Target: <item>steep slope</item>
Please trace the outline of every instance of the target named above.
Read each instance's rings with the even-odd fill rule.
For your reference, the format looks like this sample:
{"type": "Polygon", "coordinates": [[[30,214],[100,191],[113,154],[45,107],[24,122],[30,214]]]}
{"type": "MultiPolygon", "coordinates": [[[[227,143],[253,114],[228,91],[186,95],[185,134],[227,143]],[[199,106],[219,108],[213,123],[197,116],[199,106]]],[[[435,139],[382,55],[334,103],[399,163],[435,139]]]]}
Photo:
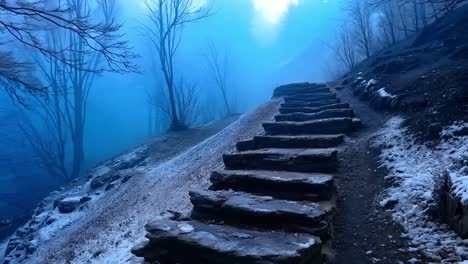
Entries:
{"type": "Polygon", "coordinates": [[[150,142],[108,162],[102,164],[90,172],[84,183],[78,182],[69,189],[53,193],[41,203],[32,219],[22,228],[18,230],[10,241],[7,249],[9,253],[3,263],[117,263],[134,262],[129,249],[144,236],[143,226],[156,215],[164,214],[170,208],[182,211],[191,209],[188,200],[188,189],[194,186],[203,186],[207,184],[208,172],[219,167],[221,163],[220,153],[233,149],[236,140],[257,134],[261,123],[272,119],[279,102],[273,101],[260,107],[254,112],[243,116],[216,135],[210,137],[201,143],[181,153],[174,152],[174,149],[182,149],[195,143],[197,138],[202,140],[224,125],[206,130],[184,132],[185,136],[166,136],[155,140],[160,142],[150,142]],[[157,144],[162,145],[172,144],[171,153],[158,153],[157,144]],[[64,214],[68,209],[73,212],[64,214]]]}
{"type": "MultiPolygon", "coordinates": [[[[426,259],[417,258],[413,261],[428,262],[457,263],[468,260],[468,185],[467,181],[468,139],[468,33],[468,5],[454,10],[451,14],[436,21],[411,38],[376,54],[363,62],[353,71],[345,75],[344,79],[331,83],[338,89],[354,95],[376,109],[393,115],[372,137],[370,146],[377,149],[378,167],[387,170],[383,173],[386,190],[381,190],[373,205],[379,211],[390,213],[393,220],[403,228],[402,235],[408,238],[411,246],[404,249],[406,252],[421,251],[426,259]]],[[[379,178],[381,173],[377,169],[375,176],[379,178]]]]}

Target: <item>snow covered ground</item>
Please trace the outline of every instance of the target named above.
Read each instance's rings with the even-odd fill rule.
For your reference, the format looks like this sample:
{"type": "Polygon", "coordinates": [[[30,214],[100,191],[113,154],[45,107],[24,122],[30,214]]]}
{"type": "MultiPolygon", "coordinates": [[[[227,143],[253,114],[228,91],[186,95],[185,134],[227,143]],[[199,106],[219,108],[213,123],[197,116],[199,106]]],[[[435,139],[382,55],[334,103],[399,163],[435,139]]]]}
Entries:
{"type": "MultiPolygon", "coordinates": [[[[211,171],[222,167],[222,153],[233,151],[236,141],[250,138],[263,132],[261,123],[272,120],[278,110],[280,102],[276,100],[269,102],[258,108],[255,112],[245,115],[219,133],[211,137],[174,158],[167,161],[156,163],[150,162],[132,170],[133,177],[124,185],[114,188],[87,202],[85,207],[78,211],[64,215],[54,209],[45,213],[59,218],[50,224],[43,226],[31,237],[29,243],[37,244],[37,249],[23,261],[12,261],[12,263],[141,263],[141,259],[137,259],[130,252],[132,247],[144,240],[144,225],[157,218],[166,215],[168,209],[188,213],[191,209],[188,193],[191,188],[199,188],[208,186],[211,171]]],[[[101,176],[108,171],[99,167],[92,173],[92,177],[101,176]]],[[[120,158],[124,163],[129,161],[131,153],[120,158]]],[[[89,190],[89,181],[80,188],[89,190]]]]}
{"type": "Polygon", "coordinates": [[[457,263],[468,258],[468,240],[462,240],[447,226],[436,222],[431,219],[429,212],[435,204],[434,195],[436,184],[440,182],[444,173],[448,173],[453,184],[455,193],[466,203],[468,199],[468,175],[467,171],[468,149],[468,136],[457,136],[457,131],[467,127],[467,123],[458,123],[445,129],[442,134],[445,139],[437,146],[433,148],[417,144],[409,132],[402,127],[403,118],[399,117],[394,117],[387,122],[386,126],[380,131],[375,143],[383,148],[380,157],[382,165],[388,169],[389,173],[387,178],[395,183],[388,191],[385,198],[381,201],[381,205],[392,207],[394,220],[401,224],[405,230],[405,234],[411,241],[414,247],[405,250],[420,249],[430,257],[441,263],[457,263]]]}

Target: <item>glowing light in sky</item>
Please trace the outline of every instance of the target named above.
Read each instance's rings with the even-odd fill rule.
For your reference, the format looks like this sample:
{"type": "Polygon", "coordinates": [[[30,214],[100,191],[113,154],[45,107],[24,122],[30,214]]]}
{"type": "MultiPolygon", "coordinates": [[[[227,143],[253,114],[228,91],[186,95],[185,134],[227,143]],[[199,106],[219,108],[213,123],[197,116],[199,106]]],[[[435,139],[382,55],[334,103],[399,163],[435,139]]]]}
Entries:
{"type": "Polygon", "coordinates": [[[254,8],[259,14],[263,19],[265,21],[272,25],[276,25],[281,22],[283,18],[287,15],[289,8],[299,5],[300,0],[253,0],[254,8]]]}

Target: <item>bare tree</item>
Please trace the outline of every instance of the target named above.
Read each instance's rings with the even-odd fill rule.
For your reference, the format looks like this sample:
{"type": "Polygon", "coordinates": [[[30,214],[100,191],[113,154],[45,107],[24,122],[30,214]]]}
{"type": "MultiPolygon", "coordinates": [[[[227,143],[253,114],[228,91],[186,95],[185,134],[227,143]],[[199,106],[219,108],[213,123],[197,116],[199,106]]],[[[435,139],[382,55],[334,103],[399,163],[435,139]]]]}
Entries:
{"type": "Polygon", "coordinates": [[[23,54],[29,49],[41,54],[47,59],[56,60],[70,67],[76,68],[83,72],[89,71],[100,75],[103,71],[124,72],[137,71],[138,67],[131,62],[136,56],[129,47],[127,42],[121,39],[122,35],[118,33],[121,26],[113,21],[101,22],[92,21],[88,14],[82,14],[78,16],[73,12],[82,6],[73,6],[74,1],[57,1],[41,0],[31,1],[14,0],[10,1],[0,1],[0,34],[4,40],[12,40],[7,42],[2,42],[0,46],[9,50],[8,52],[0,51],[0,82],[9,95],[24,105],[21,94],[28,93],[42,93],[47,92],[47,84],[43,84],[34,77],[35,64],[29,60],[23,59],[16,53],[23,54]],[[57,49],[48,45],[43,40],[41,31],[44,29],[59,28],[68,32],[75,40],[79,41],[82,48],[78,51],[73,49],[71,45],[57,49]],[[104,58],[106,63],[91,67],[87,64],[76,63],[73,57],[63,55],[68,52],[79,53],[86,55],[98,53],[104,58]],[[10,52],[15,49],[19,52],[10,52]]]}
{"type": "Polygon", "coordinates": [[[357,59],[356,48],[354,44],[354,36],[352,31],[351,31],[347,22],[344,22],[341,28],[341,31],[337,34],[334,45],[327,45],[335,54],[336,56],[343,64],[348,70],[352,70],[356,67],[357,59]]]}
{"type": "Polygon", "coordinates": [[[233,109],[232,103],[229,99],[229,87],[227,82],[228,76],[229,58],[227,50],[221,56],[219,53],[215,45],[211,42],[209,45],[209,51],[207,55],[207,61],[211,71],[213,80],[214,80],[216,85],[221,93],[224,105],[225,111],[225,116],[229,116],[233,113],[233,109]]]}
{"type": "MultiPolygon", "coordinates": [[[[25,122],[22,126],[23,131],[45,166],[50,172],[63,178],[65,182],[80,176],[85,158],[84,142],[85,128],[87,113],[87,103],[91,88],[100,64],[105,56],[99,51],[86,51],[86,45],[81,38],[70,32],[59,27],[52,30],[47,31],[44,47],[51,50],[63,50],[67,46],[67,50],[61,53],[61,58],[51,57],[46,60],[39,58],[37,59],[43,78],[50,84],[47,88],[47,92],[40,96],[33,97],[37,109],[36,113],[41,121],[40,128],[32,122],[25,122]],[[89,69],[84,72],[83,68],[89,69]]],[[[70,7],[69,14],[76,20],[84,20],[89,18],[94,10],[91,5],[89,0],[67,0],[70,7]]],[[[99,0],[97,12],[104,18],[103,24],[113,23],[115,16],[115,0],[99,0]]]]}
{"type": "Polygon", "coordinates": [[[373,13],[372,7],[367,0],[353,0],[349,2],[346,8],[347,9],[350,20],[349,20],[353,34],[355,37],[355,42],[359,52],[367,58],[371,56],[372,52],[372,44],[373,34],[372,30],[371,17],[373,13]]]}
{"type": "Polygon", "coordinates": [[[169,97],[171,128],[173,130],[185,129],[187,126],[178,114],[175,92],[175,73],[174,60],[181,41],[183,26],[210,16],[210,9],[203,6],[197,6],[193,0],[146,0],[146,6],[149,13],[150,25],[144,27],[147,32],[150,40],[158,52],[160,68],[164,77],[165,82],[169,97]]]}
{"type": "MultiPolygon", "coordinates": [[[[199,113],[198,109],[199,104],[198,95],[199,93],[197,85],[195,83],[191,83],[181,78],[174,86],[174,95],[177,111],[178,116],[180,121],[184,124],[189,125],[193,124],[197,120],[199,113]]],[[[169,96],[167,89],[159,85],[159,90],[152,94],[148,94],[148,101],[151,105],[155,107],[169,119],[167,120],[171,120],[171,108],[169,96]]],[[[160,123],[163,118],[159,118],[160,123]]]]}

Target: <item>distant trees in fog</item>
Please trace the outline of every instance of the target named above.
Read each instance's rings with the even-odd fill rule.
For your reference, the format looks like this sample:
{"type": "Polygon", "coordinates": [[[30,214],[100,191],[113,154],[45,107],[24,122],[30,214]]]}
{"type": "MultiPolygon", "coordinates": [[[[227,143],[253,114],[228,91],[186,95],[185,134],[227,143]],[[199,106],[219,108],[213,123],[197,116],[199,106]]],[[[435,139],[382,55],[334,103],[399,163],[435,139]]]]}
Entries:
{"type": "Polygon", "coordinates": [[[175,57],[182,38],[183,27],[191,23],[205,18],[210,15],[210,9],[203,6],[198,6],[193,0],[148,0],[146,3],[150,24],[144,26],[150,40],[157,52],[160,69],[161,70],[167,91],[170,120],[170,130],[179,130],[187,128],[190,115],[185,111],[190,110],[189,104],[193,101],[193,86],[187,84],[182,81],[177,86],[177,80],[182,80],[181,74],[176,71],[174,63],[175,57]],[[186,91],[185,88],[190,88],[191,90],[186,91]]]}
{"type": "Polygon", "coordinates": [[[208,48],[207,61],[210,69],[212,78],[221,95],[225,111],[225,116],[233,115],[236,107],[233,100],[232,95],[232,88],[230,88],[228,83],[229,73],[229,55],[226,49],[221,54],[217,48],[213,43],[209,43],[208,48]]]}
{"type": "Polygon", "coordinates": [[[431,22],[438,18],[443,16],[467,0],[349,0],[344,7],[347,16],[337,34],[333,44],[328,45],[346,69],[351,70],[355,67],[356,63],[363,59],[370,57],[375,51],[389,46],[394,44],[398,41],[409,37],[431,22]]]}
{"type": "Polygon", "coordinates": [[[0,86],[5,89],[12,99],[21,104],[25,105],[24,97],[29,94],[43,94],[48,92],[49,84],[35,76],[36,66],[26,54],[34,53],[41,55],[47,60],[56,61],[71,68],[75,68],[82,72],[91,72],[98,75],[104,71],[123,72],[136,71],[136,67],[131,61],[135,56],[119,33],[120,25],[114,22],[108,23],[92,18],[89,13],[79,15],[73,14],[74,4],[80,4],[77,8],[81,9],[83,5],[87,5],[87,1],[78,2],[73,0],[59,1],[42,0],[28,1],[14,0],[10,1],[0,1],[0,33],[2,40],[0,44],[0,86]],[[43,39],[43,32],[59,28],[67,32],[80,44],[80,50],[76,50],[69,46],[58,48],[47,44],[43,39]],[[99,53],[105,63],[90,66],[89,64],[76,63],[74,56],[69,56],[70,52],[79,56],[87,56],[91,53],[99,53]]]}
{"type": "MultiPolygon", "coordinates": [[[[91,89],[96,75],[102,72],[102,62],[115,71],[128,71],[136,69],[125,61],[114,61],[110,56],[98,48],[90,48],[85,39],[67,28],[59,27],[50,27],[42,36],[41,48],[52,51],[61,51],[59,55],[48,56],[46,61],[41,57],[36,57],[36,61],[39,66],[39,71],[42,78],[48,84],[46,92],[39,96],[31,97],[34,113],[29,113],[30,117],[23,120],[21,127],[24,134],[41,160],[43,166],[52,175],[58,176],[66,182],[81,175],[85,158],[84,139],[86,122],[88,113],[87,104],[91,89]]],[[[100,27],[109,29],[100,33],[111,36],[119,26],[113,26],[116,19],[116,0],[100,0],[97,5],[93,5],[94,1],[84,0],[67,0],[67,18],[73,21],[90,24],[91,14],[100,14],[103,20],[99,22],[100,27]]],[[[110,44],[115,35],[110,39],[100,39],[101,46],[114,45],[120,46],[126,44],[110,44]]],[[[111,46],[109,52],[113,53],[111,46]]]]}

